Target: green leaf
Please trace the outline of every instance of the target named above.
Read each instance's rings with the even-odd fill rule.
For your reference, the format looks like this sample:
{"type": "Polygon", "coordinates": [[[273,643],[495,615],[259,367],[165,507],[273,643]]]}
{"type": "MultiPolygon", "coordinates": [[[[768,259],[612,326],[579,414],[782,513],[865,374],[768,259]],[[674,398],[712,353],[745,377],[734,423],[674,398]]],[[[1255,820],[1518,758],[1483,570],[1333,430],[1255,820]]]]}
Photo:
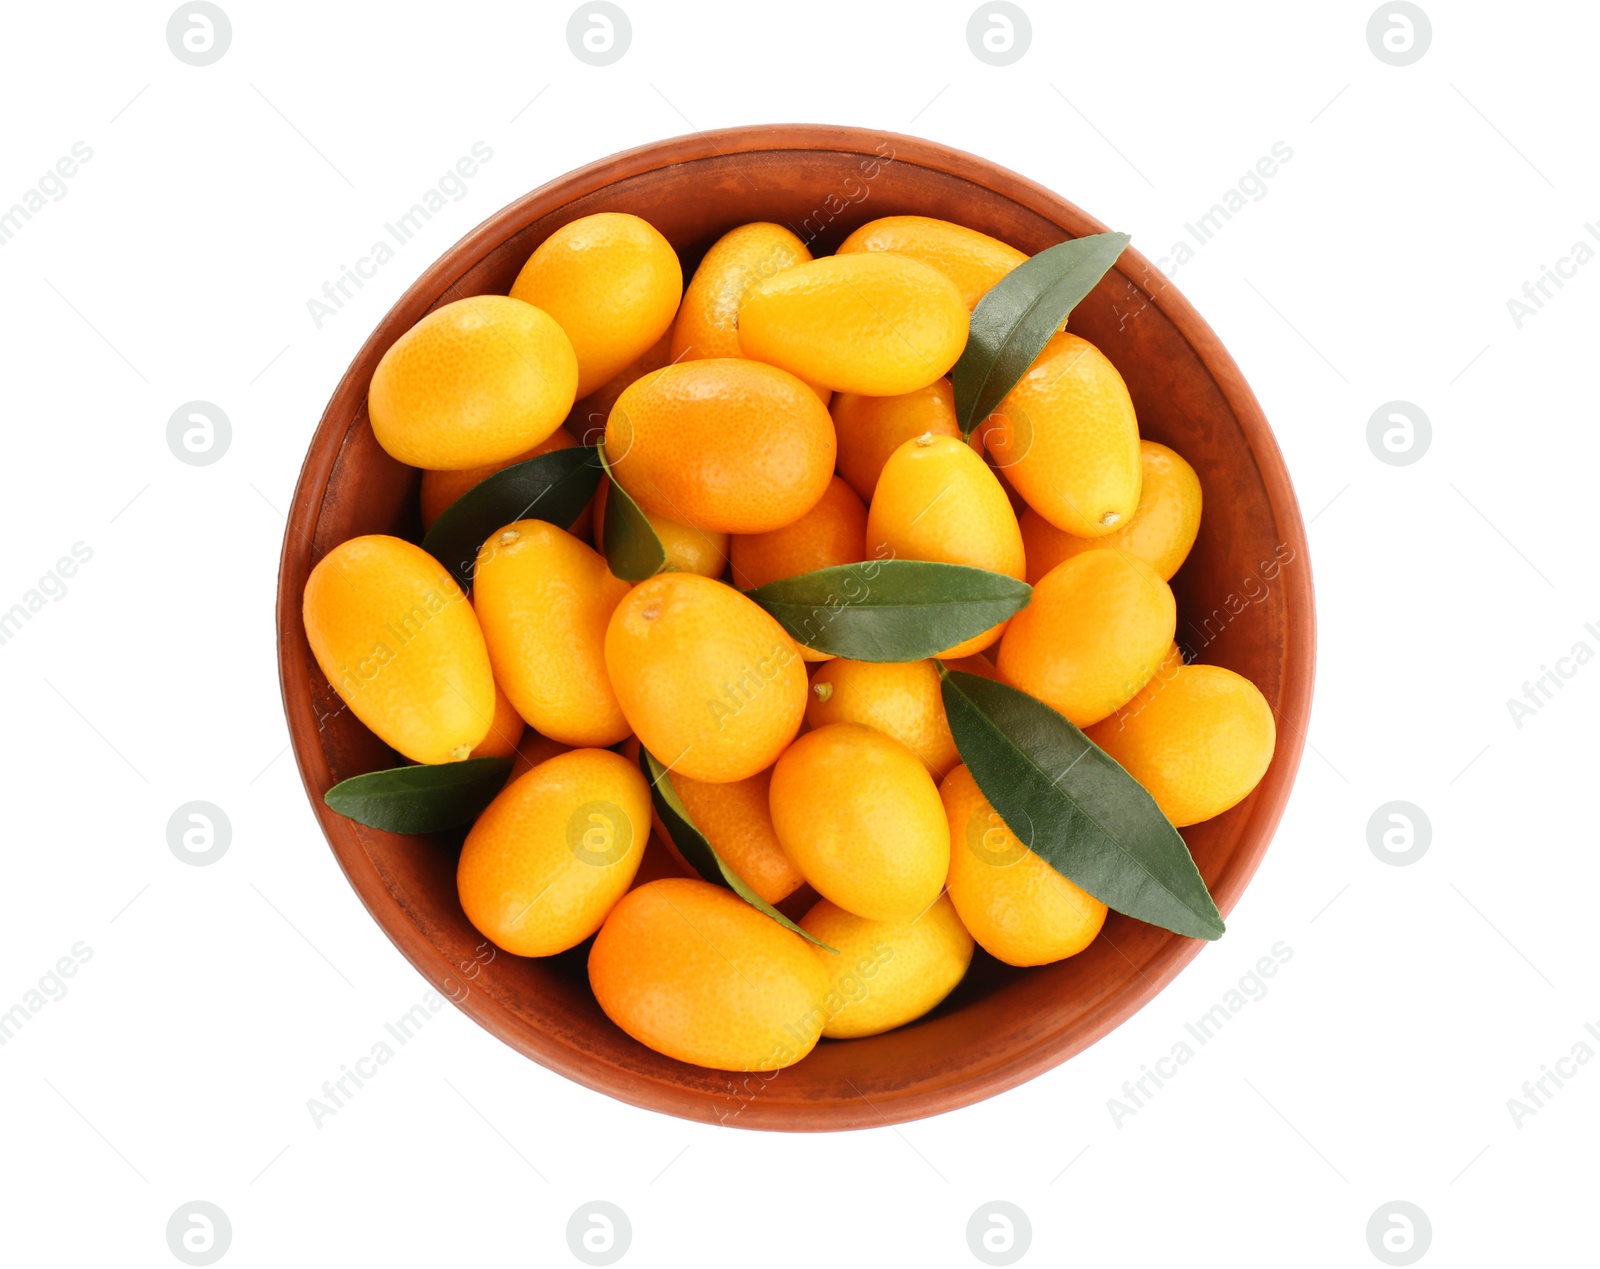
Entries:
{"type": "Polygon", "coordinates": [[[1061,714],[1028,694],[990,679],[941,667],[941,695],[958,751],[984,796],[1017,838],[1062,874],[1115,910],[1190,937],[1216,939],[1225,926],[1181,836],[1139,783],[1061,714]]]}
{"type": "Polygon", "coordinates": [[[697,829],[675,790],[668,772],[647,749],[640,746],[640,766],[651,786],[654,805],[679,851],[704,880],[731,890],[754,907],[783,926],[830,952],[838,950],[818,940],[766,902],[719,856],[705,836],[697,829]]]}
{"type": "Polygon", "coordinates": [[[547,453],[495,472],[466,492],[441,514],[424,538],[421,546],[452,572],[463,588],[470,588],[480,547],[494,532],[520,519],[535,518],[568,530],[584,511],[598,484],[600,469],[592,449],[579,446],[547,453]]]}
{"type": "Polygon", "coordinates": [[[603,442],[594,448],[610,482],[606,499],[605,524],[598,527],[602,550],[612,573],[622,580],[639,583],[664,569],[666,562],[665,549],[645,514],[617,481],[606,457],[603,442]]]}
{"type": "Polygon", "coordinates": [[[436,765],[412,765],[360,775],[343,781],[327,791],[323,799],[330,808],[362,824],[394,833],[426,833],[453,828],[472,822],[503,788],[513,760],[505,757],[483,757],[436,765]]]}
{"type": "Polygon", "coordinates": [[[966,566],[932,562],[892,559],[831,567],[773,582],[748,592],[748,596],[779,621],[790,635],[807,647],[851,659],[878,662],[903,662],[931,657],[1002,622],[1027,605],[1033,591],[1026,583],[1005,575],[966,566]]]}
{"type": "Polygon", "coordinates": [[[1131,239],[1126,233],[1104,233],[1068,240],[1042,251],[1006,274],[979,302],[971,315],[968,341],[951,374],[956,415],[964,438],[1002,402],[1072,311],[1111,268],[1131,239]]]}

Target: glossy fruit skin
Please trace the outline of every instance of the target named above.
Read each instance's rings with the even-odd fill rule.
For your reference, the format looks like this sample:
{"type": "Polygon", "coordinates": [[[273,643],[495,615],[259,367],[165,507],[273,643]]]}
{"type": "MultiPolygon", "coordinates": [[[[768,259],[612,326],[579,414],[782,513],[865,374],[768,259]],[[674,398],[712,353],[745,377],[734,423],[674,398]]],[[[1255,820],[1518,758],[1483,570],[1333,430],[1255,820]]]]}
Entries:
{"type": "MultiPolygon", "coordinates": [[[[550,436],[531,448],[502,461],[471,468],[452,470],[425,470],[422,475],[420,491],[421,516],[424,532],[430,529],[444,511],[462,496],[491,475],[506,468],[556,450],[574,448],[578,442],[562,427],[558,427],[550,436]]],[[[572,529],[576,536],[583,536],[588,513],[587,509],[572,529]]]]}
{"type": "Polygon", "coordinates": [[[672,772],[711,783],[746,779],[772,764],[797,733],[804,712],[807,684],[804,663],[793,640],[769,614],[730,586],[692,574],[662,573],[633,587],[613,613],[605,637],[605,664],[625,718],[644,746],[672,772]]]}
{"type": "Polygon", "coordinates": [[[874,920],[909,922],[941,893],[949,864],[949,833],[934,783],[920,759],[902,744],[873,729],[848,723],[828,725],[805,733],[783,752],[773,771],[770,798],[773,823],[785,851],[818,893],[851,913],[874,920]]]}
{"type": "Polygon", "coordinates": [[[1126,385],[1113,365],[1093,344],[1065,330],[1053,336],[1025,374],[982,426],[985,449],[1030,506],[1057,528],[1081,537],[1101,537],[1127,523],[1140,501],[1141,463],[1137,423],[1126,385]]]}
{"type": "MultiPolygon", "coordinates": [[[[703,530],[646,512],[646,516],[660,541],[666,557],[666,568],[675,571],[692,573],[711,578],[721,577],[727,566],[730,537],[725,533],[703,530]]],[[[604,520],[610,483],[609,478],[602,477],[594,501],[594,509],[598,548],[603,549],[604,520]]]]}
{"type": "Polygon", "coordinates": [[[564,331],[548,313],[518,299],[482,294],[449,303],[427,314],[387,350],[373,374],[368,397],[370,421],[379,446],[400,462],[428,469],[463,469],[501,462],[533,447],[553,433],[571,408],[578,380],[576,357],[564,331]]]}
{"type": "Polygon", "coordinates": [[[475,822],[464,843],[457,869],[458,891],[465,914],[477,930],[503,950],[522,956],[549,956],[572,947],[595,932],[634,879],[650,830],[650,790],[640,771],[619,755],[600,749],[578,749],[551,759],[506,786],[475,822]]]}
{"type": "Polygon", "coordinates": [[[871,921],[852,914],[823,898],[798,922],[805,931],[837,951],[837,955],[819,949],[817,954],[830,978],[824,1004],[828,1020],[822,1035],[832,1039],[846,1039],[878,1034],[918,1019],[939,1004],[960,982],[970,964],[974,944],[947,895],[942,895],[909,923],[871,921]]]}
{"type": "Polygon", "coordinates": [[[678,1060],[713,1069],[736,1071],[779,1070],[809,1054],[820,1034],[826,975],[810,945],[727,890],[693,878],[658,880],[633,890],[615,906],[590,951],[588,966],[591,988],[607,1016],[638,1042],[678,1060]]]}
{"type": "MultiPolygon", "coordinates": [[[[837,658],[820,667],[813,677],[806,715],[808,725],[814,729],[833,723],[853,723],[873,728],[898,741],[917,755],[936,781],[960,761],[942,703],[939,675],[932,660],[892,663],[863,662],[837,658]]],[[[967,668],[964,661],[953,668],[967,668]]]]}
{"type": "Polygon", "coordinates": [[[1170,587],[1145,562],[1116,551],[1090,551],[1069,559],[1039,580],[1029,605],[1012,618],[1001,643],[996,663],[1001,679],[1049,704],[1080,728],[1096,723],[1129,701],[1147,683],[1170,649],[1176,626],[1176,606],[1170,587]]]}
{"type": "Polygon", "coordinates": [[[797,521],[763,534],[734,535],[729,542],[733,581],[740,589],[750,590],[784,578],[839,565],[860,562],[866,558],[867,509],[849,485],[837,476],[832,478],[818,502],[797,521]]]}
{"type": "Polygon", "coordinates": [[[915,258],[941,271],[955,284],[969,313],[994,284],[1028,258],[1026,254],[991,236],[948,221],[916,215],[901,215],[881,218],[858,227],[837,249],[837,255],[875,251],[895,253],[915,258]]]}
{"type": "Polygon", "coordinates": [[[413,762],[433,764],[464,759],[487,735],[494,713],[495,686],[484,638],[470,603],[446,568],[418,547],[392,536],[372,535],[350,539],[331,550],[311,571],[303,596],[302,614],[309,645],[330,686],[376,736],[413,762]]]}
{"type": "Polygon", "coordinates": [[[1135,711],[1173,680],[1185,664],[1183,653],[1177,643],[1173,642],[1165,655],[1148,680],[1134,697],[1112,717],[1135,711]]]}
{"type": "Polygon", "coordinates": [[[583,217],[558,229],[534,251],[512,284],[510,295],[544,309],[566,332],[576,356],[578,372],[575,396],[582,398],[595,391],[651,347],[670,329],[683,291],[682,269],[672,245],[651,225],[635,215],[606,212],[583,217]]]}
{"type": "MultiPolygon", "coordinates": [[[[772,824],[769,802],[771,768],[740,781],[707,784],[673,772],[673,786],[693,822],[724,861],[765,901],[774,905],[798,889],[805,880],[783,850],[772,824]]],[[[693,872],[686,862],[684,871],[693,872]]]]}
{"type": "MultiPolygon", "coordinates": [[[[738,226],[718,239],[699,264],[686,292],[671,333],[671,362],[712,358],[738,358],[742,356],[737,327],[738,310],[751,286],[792,265],[812,260],[811,254],[799,237],[783,226],[763,221],[738,226]]],[[[819,384],[808,384],[826,407],[833,391],[819,384]]]]}
{"type": "Polygon", "coordinates": [[[980,946],[1001,961],[1014,966],[1034,966],[1054,962],[1084,950],[1100,932],[1107,915],[1107,906],[1074,884],[1016,838],[982,794],[966,766],[954,768],[940,786],[952,841],[948,894],[962,922],[980,946]]]}
{"type": "Polygon", "coordinates": [[[836,427],[839,473],[865,501],[871,502],[881,472],[891,454],[903,443],[924,434],[960,438],[960,429],[956,420],[952,385],[948,379],[942,378],[927,386],[898,396],[878,397],[852,393],[838,393],[829,407],[836,427]]]}
{"type": "Polygon", "coordinates": [[[645,512],[711,531],[745,534],[763,533],[795,521],[819,501],[831,480],[837,450],[831,417],[814,393],[795,376],[774,366],[741,359],[707,359],[672,365],[641,378],[623,391],[609,417],[605,434],[606,452],[615,476],[645,512]]]}
{"type": "MultiPolygon", "coordinates": [[[[867,549],[873,557],[925,560],[972,566],[1022,579],[1026,570],[1023,542],[1012,507],[994,474],[969,446],[954,438],[922,436],[900,445],[884,466],[868,512],[867,549]]],[[[1003,622],[941,654],[952,658],[969,655],[993,644],[1007,626],[1003,622]]]]}
{"type": "Polygon", "coordinates": [[[1275,746],[1275,722],[1270,705],[1250,680],[1222,666],[1184,665],[1168,682],[1089,730],[1088,734],[1146,788],[1173,824],[1179,827],[1207,820],[1240,803],[1257,785],[1270,764],[1275,746]]]}
{"type": "Polygon", "coordinates": [[[803,241],[786,227],[768,222],[755,222],[737,226],[717,240],[703,258],[685,292],[672,331],[669,361],[715,358],[740,358],[738,313],[749,287],[794,265],[813,259],[803,241]]]}
{"type": "Polygon", "coordinates": [[[469,753],[469,757],[514,757],[526,730],[525,722],[497,683],[494,692],[494,704],[491,724],[483,740],[469,753]]]}
{"type": "Polygon", "coordinates": [[[1083,538],[1061,531],[1031,508],[1023,512],[1019,520],[1026,551],[1030,584],[1066,558],[1094,548],[1116,548],[1147,562],[1165,580],[1169,580],[1183,563],[1198,534],[1201,510],[1201,486],[1193,468],[1172,449],[1153,441],[1140,440],[1142,478],[1139,501],[1133,516],[1121,527],[1101,537],[1083,538]]]}
{"type": "Polygon", "coordinates": [[[608,621],[630,586],[612,575],[601,555],[563,530],[537,520],[521,520],[505,527],[487,539],[478,556],[473,599],[500,685],[527,723],[549,738],[575,747],[612,745],[623,739],[630,730],[605,673],[603,646],[608,621]]]}
{"type": "Polygon", "coordinates": [[[809,381],[840,391],[886,396],[910,392],[933,383],[948,372],[959,357],[968,335],[968,314],[956,285],[933,267],[905,256],[865,252],[824,258],[793,266],[751,287],[739,312],[738,327],[742,355],[780,366],[809,381]]]}

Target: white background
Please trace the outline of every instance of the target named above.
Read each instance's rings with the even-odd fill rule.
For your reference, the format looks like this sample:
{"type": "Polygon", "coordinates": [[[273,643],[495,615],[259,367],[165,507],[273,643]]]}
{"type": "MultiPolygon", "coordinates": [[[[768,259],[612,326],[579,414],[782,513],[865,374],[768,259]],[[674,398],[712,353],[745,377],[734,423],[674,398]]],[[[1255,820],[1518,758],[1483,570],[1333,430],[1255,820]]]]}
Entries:
{"type": "Polygon", "coordinates": [[[213,66],[186,66],[167,48],[167,4],[9,5],[0,63],[0,208],[82,141],[94,156],[0,252],[6,468],[0,610],[19,600],[78,541],[94,556],[0,653],[8,793],[0,1009],[10,1008],[77,942],[93,956],[0,1052],[0,1199],[8,1264],[170,1265],[167,1218],[193,1198],[219,1204],[233,1224],[226,1264],[568,1264],[567,1218],[596,1197],[622,1206],[634,1229],[626,1264],[969,1264],[967,1218],[992,1198],[1020,1205],[1033,1226],[1025,1264],[1375,1265],[1365,1227],[1380,1204],[1406,1199],[1429,1216],[1433,1264],[1590,1263],[1600,1061],[1586,1066],[1520,1127],[1506,1104],[1600,1022],[1595,955],[1594,707],[1600,666],[1587,665],[1519,728],[1505,705],[1600,622],[1594,558],[1596,261],[1517,328],[1505,303],[1600,223],[1593,64],[1600,20],[1592,5],[1427,3],[1433,42],[1412,66],[1387,66],[1367,46],[1370,3],[1056,5],[1030,0],[1032,47],[1010,67],[982,64],[965,41],[971,3],[667,6],[627,0],[633,44],[612,67],[583,65],[567,47],[567,4],[340,5],[225,0],[233,43],[213,66]],[[1173,280],[1221,334],[1273,420],[1309,521],[1321,640],[1315,713],[1299,781],[1276,841],[1223,938],[1142,1013],[1069,1064],[993,1101],[902,1128],[810,1137],[722,1130],[634,1110],[544,1072],[448,1007],[336,1116],[315,1127],[305,1105],[427,989],[361,908],[319,834],[292,762],[278,694],[272,606],[284,510],[324,401],[370,328],[419,271],[473,225],[537,184],[611,151],[694,129],[762,121],[830,121],[917,133],[990,157],[1062,192],[1157,256],[1280,140],[1294,158],[1173,280]],[[479,140],[494,152],[467,189],[320,331],[305,304],[479,140]],[[1259,998],[1134,1116],[1115,1124],[1106,1106],[1280,939],[1294,955],[1259,998]],[[216,402],[233,421],[232,447],[214,466],[184,466],[166,447],[168,415],[193,398],[216,402]],[[225,809],[233,843],[216,865],[189,867],[167,849],[167,817],[194,798],[225,809]],[[1411,466],[1384,465],[1366,445],[1368,416],[1398,398],[1432,419],[1432,447],[1411,466]],[[1396,868],[1368,849],[1367,819],[1394,798],[1418,804],[1433,825],[1428,854],[1396,868]]]}

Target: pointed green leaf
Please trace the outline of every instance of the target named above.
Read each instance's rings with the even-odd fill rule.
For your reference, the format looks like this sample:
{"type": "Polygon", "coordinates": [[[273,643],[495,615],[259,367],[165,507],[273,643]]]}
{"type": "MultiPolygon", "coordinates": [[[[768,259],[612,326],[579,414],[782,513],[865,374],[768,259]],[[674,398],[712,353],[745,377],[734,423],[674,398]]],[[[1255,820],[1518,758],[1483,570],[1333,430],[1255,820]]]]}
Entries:
{"type": "Polygon", "coordinates": [[[622,580],[639,582],[660,572],[666,565],[665,550],[651,523],[633,499],[618,483],[607,460],[603,442],[594,449],[610,481],[606,499],[605,524],[597,527],[603,553],[613,574],[622,580]]]}
{"type": "Polygon", "coordinates": [[[333,810],[363,824],[394,833],[428,833],[457,827],[472,822],[503,788],[513,760],[503,757],[485,757],[435,765],[412,765],[360,775],[341,782],[326,792],[324,802],[333,810]]]}
{"type": "Polygon", "coordinates": [[[748,592],[748,596],[779,621],[791,636],[806,647],[857,661],[898,662],[929,658],[1004,621],[1028,604],[1032,591],[1026,583],[1005,575],[966,566],[932,562],[890,559],[831,567],[773,582],[748,592]]]}
{"type": "Polygon", "coordinates": [[[1113,266],[1131,239],[1126,233],[1103,233],[1069,240],[1040,252],[1008,273],[979,301],[971,316],[968,341],[951,374],[956,414],[964,439],[995,409],[1025,373],[1074,308],[1113,266]]]}
{"type": "Polygon", "coordinates": [[[598,485],[600,470],[593,450],[581,446],[549,452],[498,471],[471,488],[442,513],[423,539],[422,547],[449,569],[463,587],[470,589],[480,547],[496,531],[520,519],[539,519],[567,530],[579,518],[598,485]]]}
{"type": "Polygon", "coordinates": [[[1024,692],[989,679],[941,667],[941,695],[958,751],[984,796],[1015,836],[1055,869],[1114,910],[1190,937],[1216,939],[1225,926],[1181,836],[1138,782],[1060,713],[1024,692]]]}
{"type": "Polygon", "coordinates": [[[815,938],[765,901],[719,856],[706,837],[697,829],[672,784],[670,773],[641,745],[640,766],[651,786],[654,805],[678,850],[704,880],[731,890],[754,907],[783,926],[830,952],[838,951],[815,938]]]}

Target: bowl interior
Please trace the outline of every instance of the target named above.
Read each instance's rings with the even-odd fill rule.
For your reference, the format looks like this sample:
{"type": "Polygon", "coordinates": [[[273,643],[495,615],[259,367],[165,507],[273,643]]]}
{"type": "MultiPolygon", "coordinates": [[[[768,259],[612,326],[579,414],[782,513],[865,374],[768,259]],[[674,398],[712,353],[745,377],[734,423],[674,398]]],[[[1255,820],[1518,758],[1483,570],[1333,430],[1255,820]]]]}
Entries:
{"type": "MultiPolygon", "coordinates": [[[[1202,945],[1114,913],[1089,950],[1057,965],[1016,971],[978,952],[967,979],[933,1015],[884,1036],[821,1045],[795,1068],[767,1075],[715,1072],[675,1062],[632,1041],[603,1016],[586,985],[587,944],[552,959],[489,955],[458,904],[453,871],[460,838],[389,835],[345,820],[322,806],[322,793],[341,779],[398,762],[337,700],[309,652],[300,618],[300,596],[311,566],[328,550],[353,535],[384,532],[418,540],[418,473],[390,459],[375,443],[364,404],[371,373],[384,349],[430,308],[467,295],[505,292],[531,251],[560,225],[595,211],[627,211],[645,216],[675,245],[688,274],[718,235],[741,223],[763,219],[788,225],[822,255],[868,219],[905,212],[946,218],[992,234],[1029,253],[1103,227],[1063,199],[985,161],[909,138],[854,129],[798,126],[728,130],[649,145],[569,174],[503,210],[443,256],[387,315],[341,383],[313,440],[286,531],[279,597],[280,658],[286,709],[302,777],[339,861],[376,920],[421,972],[486,1028],[525,1054],[586,1085],[651,1109],[747,1128],[840,1129],[899,1121],[977,1101],[1068,1058],[1145,1004],[1202,945]]],[[[1233,906],[1268,844],[1298,764],[1309,701],[1313,634],[1309,568],[1301,522],[1283,464],[1254,398],[1212,332],[1160,275],[1131,251],[1073,313],[1070,327],[1102,349],[1127,380],[1143,436],[1172,445],[1194,465],[1204,486],[1205,510],[1198,542],[1173,583],[1179,606],[1178,639],[1192,658],[1233,668],[1256,682],[1280,720],[1273,768],[1252,797],[1222,817],[1182,831],[1223,914],[1233,906]]]]}

